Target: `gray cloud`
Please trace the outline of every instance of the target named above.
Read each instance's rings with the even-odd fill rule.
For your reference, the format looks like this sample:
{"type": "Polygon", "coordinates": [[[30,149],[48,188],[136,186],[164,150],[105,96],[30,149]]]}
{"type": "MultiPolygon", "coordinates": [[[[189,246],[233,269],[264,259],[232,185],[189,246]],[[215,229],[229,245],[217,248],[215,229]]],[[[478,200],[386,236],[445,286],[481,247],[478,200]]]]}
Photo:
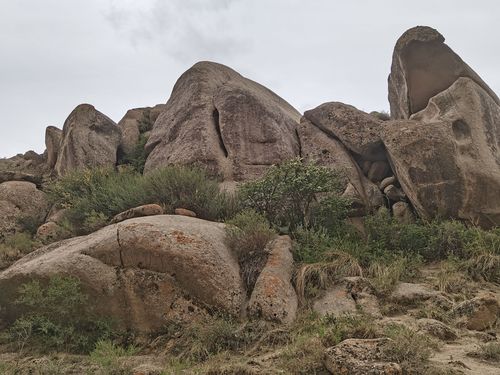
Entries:
{"type": "Polygon", "coordinates": [[[447,42],[496,92],[500,92],[500,44],[497,33],[500,16],[500,2],[493,0],[441,0],[422,0],[418,3],[398,0],[375,1],[371,0],[344,1],[320,0],[74,0],[70,1],[48,0],[0,0],[0,156],[8,156],[31,149],[42,152],[45,126],[52,125],[62,127],[64,120],[73,108],[80,103],[88,102],[118,122],[128,108],[165,103],[177,78],[197,60],[213,60],[230,66],[244,75],[272,89],[301,111],[314,107],[326,101],[343,101],[366,111],[387,109],[387,80],[394,43],[403,31],[418,24],[436,27],[447,38],[447,42]]]}

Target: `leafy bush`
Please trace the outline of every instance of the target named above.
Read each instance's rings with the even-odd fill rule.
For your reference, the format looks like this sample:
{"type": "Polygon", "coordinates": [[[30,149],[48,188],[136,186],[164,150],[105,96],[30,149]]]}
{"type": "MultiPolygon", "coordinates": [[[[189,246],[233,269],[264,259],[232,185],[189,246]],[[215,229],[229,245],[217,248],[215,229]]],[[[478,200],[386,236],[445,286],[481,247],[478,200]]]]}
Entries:
{"type": "Polygon", "coordinates": [[[144,176],[129,168],[122,168],[118,171],[100,168],[73,172],[52,183],[47,190],[54,203],[68,209],[66,215],[77,233],[87,233],[105,225],[115,215],[126,210],[143,204],[156,203],[169,208],[181,207],[195,211],[200,218],[215,220],[231,216],[235,203],[231,197],[224,193],[220,192],[217,182],[208,178],[207,174],[202,169],[176,166],[172,166],[156,170],[144,176]]]}
{"type": "Polygon", "coordinates": [[[299,226],[308,227],[316,222],[313,217],[313,211],[320,212],[324,215],[331,213],[331,217],[316,218],[317,222],[325,224],[329,222],[335,222],[345,217],[346,211],[339,211],[348,206],[340,196],[341,177],[338,173],[327,168],[305,163],[300,158],[296,158],[279,165],[271,167],[263,178],[243,184],[239,190],[243,205],[265,215],[270,222],[279,227],[289,226],[292,230],[299,226]],[[340,210],[331,212],[327,209],[321,209],[321,205],[331,208],[336,207],[340,210]]]}
{"type": "Polygon", "coordinates": [[[148,137],[143,134],[141,134],[137,143],[134,148],[130,153],[126,154],[119,155],[117,165],[128,165],[132,167],[136,171],[142,174],[144,170],[145,163],[147,158],[147,154],[145,148],[146,142],[147,144],[148,137]]]}
{"type": "Polygon", "coordinates": [[[24,232],[15,232],[17,233],[5,236],[1,242],[0,240],[0,269],[6,268],[18,259],[34,250],[41,245],[38,241],[33,240],[32,236],[28,233],[24,232]]]}
{"type": "Polygon", "coordinates": [[[23,316],[15,321],[9,330],[11,338],[16,341],[21,349],[27,344],[44,351],[52,349],[65,350],[75,352],[87,352],[93,349],[97,341],[112,336],[111,323],[107,320],[99,318],[93,314],[87,303],[87,296],[83,293],[79,280],[73,277],[53,276],[45,287],[37,280],[23,284],[19,289],[19,297],[15,302],[26,312],[23,316]]]}
{"type": "Polygon", "coordinates": [[[256,281],[268,258],[268,253],[266,250],[266,245],[276,234],[270,227],[268,222],[265,217],[253,211],[243,211],[227,222],[228,226],[226,230],[226,235],[229,246],[237,256],[240,266],[240,270],[242,278],[246,286],[247,292],[249,295],[254,287],[256,281]]]}

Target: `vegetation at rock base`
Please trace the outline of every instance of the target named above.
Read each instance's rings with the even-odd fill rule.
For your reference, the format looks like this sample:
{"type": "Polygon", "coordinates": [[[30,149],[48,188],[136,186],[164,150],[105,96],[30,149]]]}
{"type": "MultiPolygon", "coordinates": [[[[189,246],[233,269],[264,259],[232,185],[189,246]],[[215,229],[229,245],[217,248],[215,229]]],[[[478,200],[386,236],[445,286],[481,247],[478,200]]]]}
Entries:
{"type": "Polygon", "coordinates": [[[32,234],[25,232],[18,232],[6,236],[2,239],[0,239],[0,270],[7,267],[15,261],[32,251],[41,245],[38,241],[34,240],[32,234]]]}
{"type": "Polygon", "coordinates": [[[52,350],[63,350],[67,352],[78,352],[87,353],[91,351],[99,340],[113,337],[114,333],[111,320],[99,317],[92,312],[88,301],[88,297],[81,289],[80,281],[74,277],[54,275],[45,286],[38,281],[33,281],[22,284],[18,291],[18,298],[14,301],[25,313],[14,322],[7,332],[8,340],[17,346],[20,351],[29,348],[33,350],[44,352],[52,350]]]}

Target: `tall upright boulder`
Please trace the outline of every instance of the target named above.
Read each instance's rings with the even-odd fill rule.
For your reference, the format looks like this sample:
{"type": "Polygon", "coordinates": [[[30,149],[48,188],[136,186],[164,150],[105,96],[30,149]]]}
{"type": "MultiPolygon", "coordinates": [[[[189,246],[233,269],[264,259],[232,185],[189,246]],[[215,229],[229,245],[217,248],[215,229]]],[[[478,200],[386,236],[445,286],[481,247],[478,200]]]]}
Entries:
{"type": "Polygon", "coordinates": [[[70,171],[90,167],[105,167],[116,165],[118,147],[121,140],[121,132],[116,123],[100,112],[95,109],[92,105],[86,104],[81,104],[74,109],[64,123],[61,144],[57,159],[55,166],[55,170],[58,175],[63,175],[70,171]]]}
{"type": "Polygon", "coordinates": [[[499,98],[477,74],[448,46],[444,43],[445,39],[437,30],[424,26],[417,26],[406,31],[398,40],[394,49],[392,60],[391,72],[388,80],[390,109],[392,119],[408,119],[413,114],[427,107],[429,99],[448,88],[460,77],[468,77],[486,91],[496,104],[500,104],[499,98]]]}
{"type": "Polygon", "coordinates": [[[176,83],[164,110],[158,117],[146,146],[146,150],[149,154],[145,167],[145,172],[168,164],[201,164],[227,181],[239,181],[251,179],[262,175],[269,166],[299,155],[299,142],[295,131],[300,119],[300,114],[287,102],[265,87],[242,76],[233,70],[223,65],[211,62],[199,62],[183,74],[176,83]]]}
{"type": "Polygon", "coordinates": [[[497,96],[466,63],[444,43],[444,39],[436,30],[426,27],[416,27],[403,34],[396,44],[389,83],[389,96],[392,118],[405,120],[385,122],[381,136],[394,171],[405,193],[420,216],[426,218],[443,217],[467,220],[485,227],[500,225],[500,102],[497,96]]]}
{"type": "Polygon", "coordinates": [[[61,144],[62,134],[62,130],[56,127],[52,126],[47,126],[45,134],[45,142],[47,153],[47,158],[46,162],[48,167],[51,169],[55,166],[59,152],[61,144]]]}

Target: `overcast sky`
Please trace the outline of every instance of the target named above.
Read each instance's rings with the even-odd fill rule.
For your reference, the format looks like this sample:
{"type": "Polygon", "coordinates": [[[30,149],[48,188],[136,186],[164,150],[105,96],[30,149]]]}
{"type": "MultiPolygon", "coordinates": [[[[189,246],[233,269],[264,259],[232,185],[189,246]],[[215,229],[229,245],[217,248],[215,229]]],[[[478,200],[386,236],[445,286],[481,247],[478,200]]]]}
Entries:
{"type": "Polygon", "coordinates": [[[90,103],[117,122],[128,109],[166,102],[177,78],[198,60],[210,60],[228,65],[242,74],[270,88],[302,112],[327,101],[343,101],[364,110],[388,110],[387,83],[394,43],[405,30],[416,25],[427,25],[437,28],[445,37],[447,43],[500,95],[500,0],[423,0],[415,1],[393,0],[384,1],[362,0],[115,0],[0,0],[0,158],[32,149],[43,153],[45,127],[52,124],[61,128],[70,111],[81,102],[90,103]]]}

